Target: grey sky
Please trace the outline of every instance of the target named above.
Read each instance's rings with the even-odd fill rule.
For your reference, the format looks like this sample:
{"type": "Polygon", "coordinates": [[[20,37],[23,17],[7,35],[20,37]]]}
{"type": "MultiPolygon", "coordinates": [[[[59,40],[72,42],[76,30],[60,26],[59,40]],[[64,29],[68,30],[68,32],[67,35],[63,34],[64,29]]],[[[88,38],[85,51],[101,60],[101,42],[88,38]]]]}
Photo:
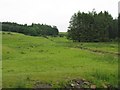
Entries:
{"type": "Polygon", "coordinates": [[[67,31],[67,27],[69,26],[69,22],[72,15],[80,10],[81,12],[85,11],[84,12],[92,11],[93,7],[98,12],[106,10],[107,11],[115,18],[117,18],[118,14],[118,1],[120,0],[0,0],[0,21],[5,21],[16,22],[21,24],[25,24],[25,23],[29,24],[34,23],[40,23],[52,25],[56,25],[58,27],[59,31],[63,32],[67,31]]]}
{"type": "Polygon", "coordinates": [[[118,13],[120,13],[120,0],[118,3],[118,13]]]}

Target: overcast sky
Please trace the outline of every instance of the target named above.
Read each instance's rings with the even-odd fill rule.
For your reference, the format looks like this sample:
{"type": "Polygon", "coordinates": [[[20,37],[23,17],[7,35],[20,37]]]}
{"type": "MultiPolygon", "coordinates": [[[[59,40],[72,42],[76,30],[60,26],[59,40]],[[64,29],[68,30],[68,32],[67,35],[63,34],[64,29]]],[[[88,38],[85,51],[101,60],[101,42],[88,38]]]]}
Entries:
{"type": "Polygon", "coordinates": [[[115,18],[117,18],[118,14],[118,1],[120,0],[0,0],[0,20],[1,22],[5,21],[16,22],[20,24],[25,24],[25,23],[29,24],[34,23],[41,23],[51,25],[56,25],[58,27],[59,31],[63,32],[67,31],[67,27],[69,26],[69,22],[72,15],[80,10],[81,12],[85,12],[92,11],[93,7],[98,12],[106,10],[107,11],[115,18]]]}

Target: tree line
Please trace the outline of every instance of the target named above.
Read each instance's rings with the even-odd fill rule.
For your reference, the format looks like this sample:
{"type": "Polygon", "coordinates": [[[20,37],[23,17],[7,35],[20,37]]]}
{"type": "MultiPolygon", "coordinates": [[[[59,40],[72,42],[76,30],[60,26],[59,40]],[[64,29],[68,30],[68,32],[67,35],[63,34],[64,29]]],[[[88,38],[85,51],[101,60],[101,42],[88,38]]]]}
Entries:
{"type": "Polygon", "coordinates": [[[120,14],[119,12],[118,19],[118,36],[120,42],[120,14]]]}
{"type": "Polygon", "coordinates": [[[25,25],[21,24],[19,24],[12,22],[2,22],[2,31],[6,31],[13,32],[22,33],[26,35],[37,36],[57,36],[59,32],[56,26],[52,26],[44,24],[36,24],[32,23],[32,25],[23,24],[25,25]]]}
{"type": "Polygon", "coordinates": [[[94,9],[92,12],[84,13],[85,12],[80,12],[80,11],[74,14],[71,18],[69,23],[70,23],[69,27],[68,28],[68,38],[74,41],[83,42],[102,42],[106,41],[117,40],[118,38],[118,19],[113,19],[113,18],[107,11],[96,13],[96,12],[94,9]]]}

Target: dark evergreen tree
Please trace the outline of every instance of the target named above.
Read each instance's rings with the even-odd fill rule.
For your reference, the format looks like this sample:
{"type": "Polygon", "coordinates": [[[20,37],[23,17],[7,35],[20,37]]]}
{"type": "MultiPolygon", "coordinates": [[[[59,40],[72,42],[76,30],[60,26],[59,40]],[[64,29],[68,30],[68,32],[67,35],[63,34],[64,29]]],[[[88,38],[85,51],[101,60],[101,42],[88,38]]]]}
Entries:
{"type": "Polygon", "coordinates": [[[79,41],[87,42],[92,41],[90,42],[106,41],[110,41],[110,39],[115,39],[117,36],[117,22],[118,24],[117,20],[114,20],[110,14],[106,11],[102,12],[102,11],[99,13],[98,14],[93,10],[92,12],[86,13],[82,12],[82,14],[79,10],[79,12],[74,14],[71,19],[70,22],[70,24],[68,30],[68,38],[74,40],[72,41],[77,41],[81,42],[79,41]]]}

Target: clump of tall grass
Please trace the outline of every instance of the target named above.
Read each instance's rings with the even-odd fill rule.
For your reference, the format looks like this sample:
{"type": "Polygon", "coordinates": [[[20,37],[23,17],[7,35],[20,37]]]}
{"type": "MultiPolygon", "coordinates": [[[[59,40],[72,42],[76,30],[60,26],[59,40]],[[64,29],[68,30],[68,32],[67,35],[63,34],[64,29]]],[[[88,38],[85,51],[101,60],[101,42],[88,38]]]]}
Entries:
{"type": "MultiPolygon", "coordinates": [[[[117,81],[117,73],[115,74],[108,72],[107,72],[103,70],[96,70],[94,71],[90,74],[94,77],[95,81],[93,79],[94,82],[101,82],[101,85],[105,85],[108,86],[112,85],[112,87],[117,87],[117,82],[116,79],[117,81]],[[114,81],[115,81],[116,81],[115,83],[114,81]]],[[[97,84],[98,83],[96,83],[96,84],[97,84]]],[[[98,84],[98,86],[99,86],[99,85],[98,84]]]]}
{"type": "Polygon", "coordinates": [[[25,82],[19,81],[15,83],[14,88],[25,88],[26,86],[25,82]]]}

